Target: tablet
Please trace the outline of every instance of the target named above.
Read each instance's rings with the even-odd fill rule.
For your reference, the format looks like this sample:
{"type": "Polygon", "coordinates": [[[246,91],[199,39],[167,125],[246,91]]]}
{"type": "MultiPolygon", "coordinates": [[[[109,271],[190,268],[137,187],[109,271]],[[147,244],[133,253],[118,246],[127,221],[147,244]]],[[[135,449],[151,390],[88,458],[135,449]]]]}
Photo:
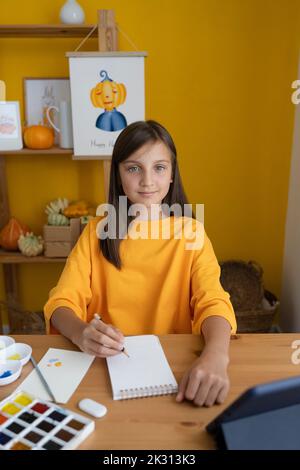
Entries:
{"type": "Polygon", "coordinates": [[[272,445],[267,442],[269,432],[273,443],[277,442],[276,433],[279,441],[284,447],[284,441],[288,430],[295,433],[295,418],[299,423],[300,409],[300,376],[276,381],[257,385],[247,390],[212,421],[206,426],[206,430],[216,438],[218,445],[224,447],[224,438],[231,441],[231,448],[247,448],[251,448],[251,439],[257,449],[257,447],[261,441],[265,446],[272,445]],[[259,435],[261,430],[264,434],[263,439],[259,435]],[[243,436],[246,436],[245,441],[243,444],[243,436]],[[240,442],[232,442],[233,439],[240,442]]]}

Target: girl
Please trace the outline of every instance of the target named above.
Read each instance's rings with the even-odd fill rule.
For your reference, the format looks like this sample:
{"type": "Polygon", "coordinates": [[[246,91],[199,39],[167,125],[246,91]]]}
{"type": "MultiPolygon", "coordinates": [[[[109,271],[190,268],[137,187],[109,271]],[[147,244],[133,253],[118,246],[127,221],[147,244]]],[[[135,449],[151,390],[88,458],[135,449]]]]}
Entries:
{"type": "Polygon", "coordinates": [[[211,244],[205,233],[201,248],[187,249],[185,237],[175,237],[177,222],[188,221],[195,225],[197,221],[193,218],[170,216],[161,208],[175,204],[183,209],[187,201],[180,178],[174,142],[165,128],[155,121],[140,121],[127,126],[119,136],[113,149],[110,179],[109,202],[116,211],[116,228],[125,223],[125,232],[110,236],[109,218],[95,218],[86,227],[70,255],[57,285],[51,292],[45,307],[45,315],[48,332],[58,331],[69,339],[83,351],[103,358],[120,353],[124,346],[124,335],[186,333],[203,334],[205,344],[201,356],[191,365],[182,378],[176,400],[180,402],[186,399],[202,407],[224,402],[229,389],[227,370],[229,359],[228,354],[230,335],[236,331],[235,315],[227,293],[222,288],[219,281],[220,269],[211,244]],[[137,231],[137,223],[139,227],[163,230],[168,223],[171,228],[169,240],[160,236],[155,239],[130,236],[137,231]],[[127,197],[129,212],[136,203],[145,209],[135,218],[120,210],[120,196],[127,197]],[[101,314],[102,321],[93,318],[96,312],[101,314]],[[152,207],[160,208],[153,216],[152,207]]]}

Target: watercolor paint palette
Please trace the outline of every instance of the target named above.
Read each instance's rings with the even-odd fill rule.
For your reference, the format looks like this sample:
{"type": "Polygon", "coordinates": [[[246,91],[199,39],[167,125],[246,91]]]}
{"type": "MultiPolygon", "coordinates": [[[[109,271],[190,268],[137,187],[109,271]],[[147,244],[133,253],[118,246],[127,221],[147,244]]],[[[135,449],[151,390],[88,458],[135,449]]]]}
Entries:
{"type": "Polygon", "coordinates": [[[0,404],[0,450],[68,450],[76,448],[94,429],[95,425],[94,421],[71,411],[35,397],[23,391],[18,390],[4,400],[0,404]]]}

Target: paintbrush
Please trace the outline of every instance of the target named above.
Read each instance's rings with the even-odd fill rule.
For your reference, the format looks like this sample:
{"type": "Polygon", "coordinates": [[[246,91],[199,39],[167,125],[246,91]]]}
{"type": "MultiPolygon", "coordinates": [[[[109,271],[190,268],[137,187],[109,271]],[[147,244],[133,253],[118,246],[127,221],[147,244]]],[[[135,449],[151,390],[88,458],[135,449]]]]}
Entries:
{"type": "MultiPolygon", "coordinates": [[[[96,320],[99,320],[104,321],[100,318],[102,317],[98,314],[96,313],[95,312],[94,317],[96,320]]],[[[128,358],[130,357],[127,352],[124,346],[123,349],[120,351],[123,352],[128,358]]]]}
{"type": "Polygon", "coordinates": [[[47,382],[41,372],[34,358],[33,359],[32,355],[30,359],[40,379],[44,386],[44,387],[54,403],[58,403],[57,402],[47,382]]]}

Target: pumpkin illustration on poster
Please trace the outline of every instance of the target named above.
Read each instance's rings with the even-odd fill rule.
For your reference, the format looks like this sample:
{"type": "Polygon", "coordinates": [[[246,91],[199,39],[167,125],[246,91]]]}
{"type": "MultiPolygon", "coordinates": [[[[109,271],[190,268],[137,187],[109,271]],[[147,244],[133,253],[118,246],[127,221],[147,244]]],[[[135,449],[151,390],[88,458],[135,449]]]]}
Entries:
{"type": "Polygon", "coordinates": [[[116,108],[124,103],[126,99],[126,89],[125,85],[114,81],[109,77],[107,71],[101,69],[100,76],[103,80],[96,85],[91,91],[90,97],[94,107],[104,108],[104,112],[99,115],[96,121],[95,126],[99,129],[110,132],[122,130],[127,126],[127,121],[124,115],[116,109],[116,108]]]}

